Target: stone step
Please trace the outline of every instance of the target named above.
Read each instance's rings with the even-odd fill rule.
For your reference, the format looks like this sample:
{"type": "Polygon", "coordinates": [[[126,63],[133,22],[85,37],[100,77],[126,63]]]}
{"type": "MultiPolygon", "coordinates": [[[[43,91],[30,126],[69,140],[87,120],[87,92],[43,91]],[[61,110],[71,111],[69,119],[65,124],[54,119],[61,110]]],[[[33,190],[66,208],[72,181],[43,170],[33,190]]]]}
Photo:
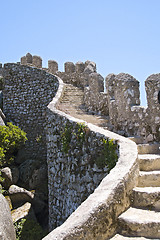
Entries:
{"type": "Polygon", "coordinates": [[[160,171],[156,170],[157,171],[141,171],[139,172],[138,187],[160,187],[160,171]]]}
{"type": "MultiPolygon", "coordinates": [[[[153,237],[152,239],[151,238],[139,237],[131,237],[127,236],[129,237],[121,235],[120,234],[116,234],[114,237],[110,238],[110,240],[153,240],[153,237]]],[[[155,239],[154,237],[154,240],[158,240],[159,239],[155,239]]]]}
{"type": "Polygon", "coordinates": [[[137,144],[142,144],[143,142],[143,138],[139,136],[132,136],[127,138],[129,138],[129,139],[133,141],[137,144]]]}
{"type": "Polygon", "coordinates": [[[138,148],[138,153],[141,154],[160,154],[160,145],[159,143],[155,143],[153,144],[140,144],[136,147],[138,148]]]}
{"type": "Polygon", "coordinates": [[[120,215],[118,219],[119,233],[126,236],[144,237],[153,238],[160,238],[160,212],[151,211],[142,209],[134,208],[129,208],[127,211],[120,215]]]}
{"type": "Polygon", "coordinates": [[[160,210],[160,187],[135,187],[133,190],[133,199],[132,197],[133,202],[132,203],[134,207],[142,208],[146,208],[154,209],[158,211],[160,210]]]}
{"type": "Polygon", "coordinates": [[[140,154],[138,155],[139,161],[139,166],[140,170],[145,171],[156,170],[160,170],[160,155],[158,154],[140,154]]]}

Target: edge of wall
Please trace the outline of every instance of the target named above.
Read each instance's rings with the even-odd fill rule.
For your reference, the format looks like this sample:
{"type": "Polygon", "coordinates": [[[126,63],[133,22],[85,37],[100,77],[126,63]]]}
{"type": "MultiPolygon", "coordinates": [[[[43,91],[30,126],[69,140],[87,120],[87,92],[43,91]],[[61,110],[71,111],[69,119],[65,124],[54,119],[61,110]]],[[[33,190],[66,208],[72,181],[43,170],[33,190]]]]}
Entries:
{"type": "MultiPolygon", "coordinates": [[[[85,123],[90,129],[90,130],[106,136],[108,138],[117,140],[119,145],[119,157],[118,161],[116,165],[106,177],[102,180],[100,184],[90,196],[78,207],[60,227],[58,227],[49,233],[43,240],[60,240],[81,239],[85,240],[90,239],[100,239],[102,240],[110,237],[116,232],[117,224],[117,219],[119,215],[123,212],[130,206],[131,200],[131,195],[132,189],[136,186],[138,179],[138,173],[139,171],[137,159],[138,154],[137,150],[137,146],[135,143],[128,139],[112,132],[108,131],[89,123],[85,123]],[[107,230],[105,227],[107,223],[107,230]]],[[[59,81],[59,87],[56,95],[52,101],[48,106],[50,110],[57,113],[70,120],[77,122],[84,122],[84,121],[75,118],[60,111],[56,109],[56,105],[63,92],[63,82],[60,78],[56,76],[59,81]]]]}

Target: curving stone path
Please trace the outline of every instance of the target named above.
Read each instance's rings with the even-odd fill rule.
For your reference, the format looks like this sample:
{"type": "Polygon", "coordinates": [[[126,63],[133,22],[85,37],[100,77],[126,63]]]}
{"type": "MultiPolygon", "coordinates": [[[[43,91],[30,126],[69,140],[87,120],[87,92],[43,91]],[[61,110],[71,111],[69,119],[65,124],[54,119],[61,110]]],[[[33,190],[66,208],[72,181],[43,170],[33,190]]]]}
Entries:
{"type": "Polygon", "coordinates": [[[108,124],[108,117],[97,115],[96,114],[94,115],[87,112],[84,107],[84,95],[83,90],[70,84],[64,84],[64,91],[60,101],[57,107],[57,109],[58,109],[76,118],[81,119],[89,123],[91,123],[97,125],[97,126],[107,128],[108,124]]]}
{"type": "MultiPolygon", "coordinates": [[[[139,160],[139,165],[140,169],[138,186],[133,189],[132,202],[132,206],[127,211],[120,215],[118,220],[119,224],[118,234],[111,238],[111,240],[131,240],[160,239],[160,144],[155,144],[151,145],[147,144],[138,144],[139,160]]],[[[92,123],[98,126],[106,128],[109,126],[109,122],[107,118],[97,115],[93,115],[86,112],[84,107],[83,96],[83,90],[69,84],[65,84],[65,89],[59,105],[56,107],[60,110],[72,116],[77,118],[82,119],[87,122],[92,123]]]]}

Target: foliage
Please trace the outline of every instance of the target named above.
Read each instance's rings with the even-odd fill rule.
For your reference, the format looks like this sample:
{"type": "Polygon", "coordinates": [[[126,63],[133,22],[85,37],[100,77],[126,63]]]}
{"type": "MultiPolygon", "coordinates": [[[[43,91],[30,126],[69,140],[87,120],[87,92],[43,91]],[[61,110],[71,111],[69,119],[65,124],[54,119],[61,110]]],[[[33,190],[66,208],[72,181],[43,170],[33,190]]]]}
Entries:
{"type": "Polygon", "coordinates": [[[25,142],[27,140],[26,133],[18,127],[9,122],[8,124],[7,122],[7,126],[0,126],[0,162],[0,166],[4,166],[9,165],[14,161],[15,156],[17,152],[25,142]]]}
{"type": "Polygon", "coordinates": [[[42,140],[42,135],[37,135],[36,140],[37,143],[40,143],[42,140]]]}
{"type": "Polygon", "coordinates": [[[102,141],[103,145],[103,148],[100,154],[100,156],[95,159],[95,162],[98,168],[103,169],[105,167],[109,168],[108,169],[108,173],[109,173],[111,169],[115,166],[118,159],[117,150],[117,144],[114,143],[112,139],[111,140],[107,139],[104,139],[103,137],[102,141]]]}
{"type": "Polygon", "coordinates": [[[72,131],[72,127],[69,123],[68,121],[66,124],[63,132],[61,132],[62,149],[63,152],[67,154],[70,146],[69,146],[70,144],[72,131]]]}
{"type": "Polygon", "coordinates": [[[80,145],[82,145],[83,141],[84,143],[86,133],[88,128],[87,127],[84,123],[78,123],[77,125],[77,129],[78,128],[76,133],[74,133],[80,145]]]}
{"type": "Polygon", "coordinates": [[[23,218],[21,220],[15,223],[14,223],[16,234],[16,240],[36,240],[41,240],[46,234],[45,232],[44,234],[42,227],[36,222],[35,221],[23,218]]]}
{"type": "Polygon", "coordinates": [[[83,143],[85,139],[85,135],[87,131],[87,129],[88,129],[86,125],[82,123],[77,123],[76,129],[72,130],[73,129],[72,125],[68,122],[67,122],[64,128],[64,130],[65,131],[61,132],[62,150],[63,152],[67,154],[69,150],[72,137],[73,136],[75,136],[77,140],[77,146],[82,146],[83,143]]]}

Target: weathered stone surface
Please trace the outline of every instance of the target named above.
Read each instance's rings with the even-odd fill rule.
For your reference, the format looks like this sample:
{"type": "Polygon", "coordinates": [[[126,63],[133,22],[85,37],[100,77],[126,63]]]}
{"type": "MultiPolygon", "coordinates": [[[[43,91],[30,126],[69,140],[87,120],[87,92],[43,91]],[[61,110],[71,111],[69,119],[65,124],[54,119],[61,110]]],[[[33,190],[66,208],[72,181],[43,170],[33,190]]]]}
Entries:
{"type": "Polygon", "coordinates": [[[160,170],[155,170],[157,171],[140,171],[139,176],[138,186],[141,187],[159,187],[160,179],[160,170]]]}
{"type": "Polygon", "coordinates": [[[50,60],[48,62],[48,70],[49,72],[54,74],[55,73],[58,71],[58,63],[56,61],[50,60]]]}
{"type": "Polygon", "coordinates": [[[112,238],[109,240],[153,240],[153,238],[151,239],[152,238],[138,237],[128,237],[121,235],[117,234],[112,238]]]}
{"type": "Polygon", "coordinates": [[[26,62],[28,63],[32,63],[32,55],[29,53],[27,53],[26,56],[26,62]]]}
{"type": "Polygon", "coordinates": [[[154,238],[158,239],[160,238],[160,234],[159,230],[160,226],[160,212],[150,211],[142,209],[133,208],[129,208],[128,210],[119,217],[119,229],[121,233],[127,236],[128,234],[131,236],[140,236],[154,238]]]}
{"type": "Polygon", "coordinates": [[[32,58],[32,62],[33,66],[37,67],[38,68],[42,68],[42,58],[39,56],[33,56],[32,58]]]}
{"type": "Polygon", "coordinates": [[[11,240],[16,240],[16,236],[12,220],[11,215],[11,214],[7,200],[6,200],[2,194],[0,194],[0,239],[11,240]]]}
{"type": "Polygon", "coordinates": [[[27,190],[23,188],[19,187],[15,185],[11,185],[8,192],[9,192],[9,195],[13,205],[16,206],[19,204],[21,204],[21,205],[26,202],[28,202],[32,203],[32,202],[34,198],[34,193],[27,190]]]}
{"type": "Polygon", "coordinates": [[[14,119],[14,124],[17,125],[24,130],[27,134],[28,141],[27,141],[23,150],[23,155],[25,155],[27,159],[32,158],[30,159],[46,160],[46,142],[45,125],[45,121],[46,107],[53,98],[54,97],[58,87],[58,81],[56,77],[50,74],[43,70],[23,65],[11,64],[4,64],[4,76],[5,84],[3,92],[4,94],[4,105],[3,110],[6,115],[6,119],[14,119]]]}
{"type": "MultiPolygon", "coordinates": [[[[45,239],[99,239],[106,239],[114,233],[117,224],[115,220],[121,212],[128,207],[130,203],[129,196],[133,187],[137,184],[138,172],[138,166],[136,161],[137,157],[137,149],[135,143],[125,139],[125,143],[123,147],[123,141],[121,138],[120,143],[120,161],[116,167],[112,170],[110,174],[106,176],[96,190],[79,207],[68,219],[67,221],[48,235],[45,239]],[[129,141],[127,147],[126,146],[126,141],[129,141]],[[114,188],[110,192],[110,188],[114,188]],[[128,166],[131,169],[128,171],[128,166]],[[127,156],[128,153],[131,156],[127,156]]],[[[100,141],[96,141],[103,135],[109,136],[115,139],[116,135],[105,130],[94,126],[91,124],[86,125],[91,129],[87,133],[88,140],[86,145],[88,144],[91,151],[87,151],[83,144],[80,151],[79,151],[76,141],[76,134],[73,134],[73,138],[71,141],[71,149],[66,159],[65,155],[61,150],[60,137],[61,127],[71,123],[72,129],[74,133],[78,120],[71,117],[58,111],[54,108],[54,104],[56,104],[57,99],[54,99],[50,106],[47,114],[49,123],[47,131],[48,157],[49,180],[50,224],[55,224],[55,221],[61,223],[61,217],[65,212],[61,213],[63,206],[67,206],[64,210],[72,209],[71,208],[74,204],[74,198],[82,189],[82,194],[86,186],[80,182],[83,178],[85,182],[89,180],[88,174],[92,174],[92,170],[95,174],[92,181],[100,174],[95,172],[95,168],[90,166],[86,172],[84,167],[91,163],[93,153],[94,158],[95,160],[100,141]],[[78,178],[78,176],[74,170],[74,164],[77,171],[79,165],[83,171],[83,176],[78,178]],[[67,174],[64,181],[61,181],[61,174],[64,170],[67,174]],[[63,201],[65,192],[66,192],[67,202],[63,201]],[[66,170],[68,165],[71,171],[66,170]],[[59,217],[55,218],[55,212],[59,217]],[[73,152],[74,156],[71,158],[71,154],[73,152]],[[75,195],[73,189],[77,191],[75,195]],[[62,195],[63,199],[58,198],[62,195]],[[65,186],[67,187],[67,191],[65,191],[65,186]],[[55,127],[51,127],[53,123],[55,127]],[[81,151],[85,152],[81,155],[81,151]],[[70,182],[66,182],[67,178],[70,182]],[[55,188],[55,192],[51,191],[55,188]],[[78,164],[82,161],[81,165],[78,164]],[[57,150],[57,145],[59,146],[57,150]],[[61,193],[61,188],[63,192],[61,193]]],[[[89,188],[91,182],[88,182],[87,187],[89,188]]],[[[59,92],[56,97],[60,96],[59,92]]],[[[62,91],[61,86],[60,87],[60,91],[62,91]]]]}
{"type": "Polygon", "coordinates": [[[28,202],[26,203],[22,206],[14,210],[12,210],[11,215],[12,215],[12,219],[14,223],[23,218],[30,218],[35,220],[36,218],[34,214],[34,212],[31,206],[31,203],[28,202]]]}
{"type": "Polygon", "coordinates": [[[160,187],[137,187],[133,189],[133,206],[136,207],[141,208],[148,207],[150,210],[151,208],[158,211],[160,210],[160,187]]]}
{"type": "Polygon", "coordinates": [[[158,154],[139,154],[138,156],[139,160],[139,164],[140,170],[144,171],[159,170],[160,170],[160,155],[158,154]]]}
{"type": "Polygon", "coordinates": [[[3,183],[2,184],[6,190],[7,189],[13,184],[16,184],[18,182],[19,176],[19,172],[18,168],[14,166],[9,166],[11,167],[6,167],[2,169],[1,168],[2,176],[4,179],[3,183]]]}
{"type": "Polygon", "coordinates": [[[65,68],[65,73],[71,73],[75,72],[75,67],[74,63],[70,62],[67,62],[64,64],[65,68]]]}
{"type": "Polygon", "coordinates": [[[85,64],[84,63],[79,61],[79,63],[78,61],[75,65],[75,69],[77,73],[83,73],[83,72],[85,68],[85,64]]]}
{"type": "Polygon", "coordinates": [[[5,189],[7,189],[11,186],[12,182],[12,173],[10,168],[8,167],[6,167],[1,170],[2,174],[2,177],[4,178],[4,182],[3,180],[2,184],[3,185],[5,189]]]}

